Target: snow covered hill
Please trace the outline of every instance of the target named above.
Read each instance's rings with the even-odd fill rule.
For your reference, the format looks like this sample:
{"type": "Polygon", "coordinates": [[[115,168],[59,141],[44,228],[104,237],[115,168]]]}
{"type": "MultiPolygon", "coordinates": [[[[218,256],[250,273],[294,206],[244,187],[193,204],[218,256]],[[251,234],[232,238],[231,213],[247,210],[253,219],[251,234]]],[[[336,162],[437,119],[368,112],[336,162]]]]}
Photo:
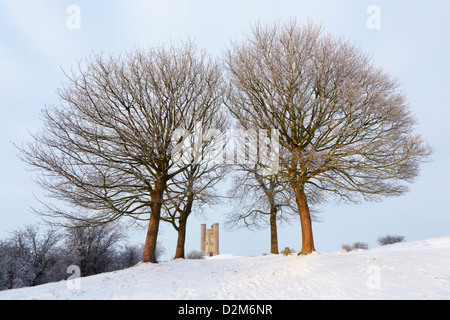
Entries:
{"type": "Polygon", "coordinates": [[[450,237],[409,242],[386,246],[371,250],[346,253],[320,253],[302,257],[294,256],[271,255],[255,257],[236,257],[229,254],[201,260],[180,260],[164,262],[159,264],[141,264],[125,270],[81,278],[79,284],[73,281],[64,281],[33,287],[4,291],[0,292],[0,299],[192,299],[450,299],[450,237]]]}

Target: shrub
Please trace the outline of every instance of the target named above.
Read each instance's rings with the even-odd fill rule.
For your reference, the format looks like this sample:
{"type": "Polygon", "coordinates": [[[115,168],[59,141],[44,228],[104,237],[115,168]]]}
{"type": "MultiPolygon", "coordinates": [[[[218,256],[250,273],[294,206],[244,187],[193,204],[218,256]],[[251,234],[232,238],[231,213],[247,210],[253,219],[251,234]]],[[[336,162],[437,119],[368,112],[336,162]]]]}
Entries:
{"type": "Polygon", "coordinates": [[[405,238],[404,236],[394,235],[384,235],[386,236],[378,237],[377,242],[380,246],[382,246],[396,243],[403,242],[405,238]]]}
{"type": "Polygon", "coordinates": [[[356,242],[351,245],[346,244],[342,244],[341,248],[345,251],[348,252],[355,250],[367,250],[368,248],[368,244],[366,243],[360,242],[356,242]]]}
{"type": "Polygon", "coordinates": [[[67,264],[70,265],[76,265],[80,267],[82,276],[87,276],[114,270],[113,266],[116,260],[117,246],[120,241],[125,237],[123,229],[119,228],[111,224],[107,224],[96,227],[74,226],[66,229],[65,241],[64,246],[67,264]]]}
{"type": "Polygon", "coordinates": [[[194,250],[191,250],[190,252],[186,254],[186,259],[201,259],[205,258],[205,254],[202,252],[194,250]]]}
{"type": "MultiPolygon", "coordinates": [[[[76,228],[67,228],[60,233],[53,229],[42,232],[35,226],[31,225],[13,232],[10,238],[0,241],[0,290],[32,286],[67,279],[68,275],[66,272],[69,265],[76,265],[80,267],[82,276],[90,275],[103,272],[117,270],[132,266],[138,263],[142,257],[143,247],[136,245],[118,246],[126,235],[120,226],[106,225],[95,228],[80,227],[76,228]]],[[[157,256],[164,254],[164,248],[158,241],[157,248],[157,256]]]]}
{"type": "Polygon", "coordinates": [[[0,241],[0,290],[16,288],[39,285],[53,280],[58,281],[62,279],[63,274],[60,270],[62,269],[62,257],[58,245],[62,237],[59,233],[52,229],[44,233],[40,232],[38,228],[29,224],[23,228],[12,233],[12,236],[8,239],[0,241]]]}

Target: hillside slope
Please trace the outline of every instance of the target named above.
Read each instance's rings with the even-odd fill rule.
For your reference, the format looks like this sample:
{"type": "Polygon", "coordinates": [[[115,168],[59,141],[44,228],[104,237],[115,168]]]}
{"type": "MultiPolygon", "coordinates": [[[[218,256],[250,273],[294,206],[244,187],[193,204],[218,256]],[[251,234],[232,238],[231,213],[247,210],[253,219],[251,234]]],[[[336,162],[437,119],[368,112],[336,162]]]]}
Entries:
{"type": "Polygon", "coordinates": [[[403,243],[378,248],[371,250],[346,253],[320,253],[302,257],[274,255],[255,257],[235,257],[227,254],[203,260],[178,260],[155,264],[141,264],[125,270],[81,278],[79,288],[74,288],[66,281],[29,288],[16,289],[0,292],[0,299],[202,299],[450,299],[450,237],[403,243]]]}

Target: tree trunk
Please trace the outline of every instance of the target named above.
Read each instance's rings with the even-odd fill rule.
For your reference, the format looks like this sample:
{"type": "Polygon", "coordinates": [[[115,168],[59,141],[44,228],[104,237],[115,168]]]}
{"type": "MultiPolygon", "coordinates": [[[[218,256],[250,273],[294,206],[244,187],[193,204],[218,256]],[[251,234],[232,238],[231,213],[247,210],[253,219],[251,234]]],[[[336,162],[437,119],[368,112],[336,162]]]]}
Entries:
{"type": "Polygon", "coordinates": [[[187,220],[192,210],[192,208],[194,200],[194,195],[193,193],[189,193],[184,211],[180,210],[180,214],[178,232],[177,246],[175,255],[174,259],[185,258],[185,246],[186,230],[187,220]]]}
{"type": "Polygon", "coordinates": [[[270,221],[271,241],[271,253],[274,254],[279,254],[278,246],[277,227],[276,221],[277,209],[274,207],[271,208],[270,217],[270,221]]]}
{"type": "Polygon", "coordinates": [[[185,257],[185,247],[186,229],[187,219],[183,218],[180,218],[179,222],[178,233],[177,244],[176,251],[174,259],[184,259],[185,257]]]}
{"type": "Polygon", "coordinates": [[[313,236],[312,227],[311,217],[307,201],[306,195],[304,191],[304,185],[298,181],[292,181],[291,184],[294,189],[296,198],[296,202],[298,206],[302,232],[302,249],[298,255],[305,255],[310,253],[315,252],[313,236]]]}
{"type": "Polygon", "coordinates": [[[155,188],[151,192],[151,212],[148,230],[144,247],[142,262],[146,262],[157,263],[156,254],[156,249],[159,226],[163,196],[166,185],[164,181],[157,181],[155,184],[155,188]]]}

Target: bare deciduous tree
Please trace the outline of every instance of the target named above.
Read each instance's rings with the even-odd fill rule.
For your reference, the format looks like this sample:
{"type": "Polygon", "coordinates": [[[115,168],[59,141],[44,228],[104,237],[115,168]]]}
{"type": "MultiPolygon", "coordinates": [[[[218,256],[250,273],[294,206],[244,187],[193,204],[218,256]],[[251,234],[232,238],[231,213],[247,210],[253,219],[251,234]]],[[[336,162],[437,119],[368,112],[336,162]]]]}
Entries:
{"type": "Polygon", "coordinates": [[[241,165],[239,171],[242,172],[235,177],[230,194],[232,203],[236,206],[236,209],[228,214],[227,219],[227,224],[231,229],[241,224],[250,229],[259,229],[267,224],[267,217],[269,217],[270,233],[271,253],[278,254],[278,242],[277,221],[289,220],[290,213],[297,211],[292,193],[286,186],[280,183],[278,175],[272,175],[266,176],[262,175],[257,165],[241,165]]]}
{"type": "Polygon", "coordinates": [[[0,241],[0,290],[8,288],[8,289],[26,286],[33,286],[45,283],[55,277],[63,267],[58,251],[58,243],[62,239],[62,235],[53,229],[48,230],[42,234],[36,226],[28,225],[21,229],[13,232],[11,237],[5,241],[0,241]]]}
{"type": "Polygon", "coordinates": [[[227,172],[227,168],[223,163],[223,157],[220,151],[224,146],[219,137],[214,136],[212,133],[223,133],[228,127],[227,114],[222,110],[217,109],[210,119],[208,124],[197,123],[193,132],[181,129],[172,136],[176,139],[181,135],[182,138],[174,149],[173,157],[176,158],[180,165],[188,167],[184,171],[172,179],[168,184],[166,190],[166,200],[163,204],[163,209],[162,220],[170,223],[178,233],[176,250],[174,259],[185,258],[185,250],[186,230],[188,219],[191,214],[194,210],[200,211],[205,204],[211,205],[218,201],[219,196],[215,187],[224,177],[227,172]]]}
{"type": "Polygon", "coordinates": [[[224,165],[217,165],[209,166],[206,164],[193,164],[173,181],[176,182],[172,184],[167,188],[168,199],[164,204],[164,211],[162,219],[172,224],[172,225],[178,233],[177,244],[174,259],[185,258],[185,248],[186,230],[188,218],[194,210],[199,211],[203,205],[210,205],[218,201],[219,196],[214,188],[222,179],[226,172],[224,165]]]}
{"type": "Polygon", "coordinates": [[[324,33],[321,27],[310,23],[300,27],[294,19],[286,23],[277,23],[273,26],[255,25],[245,41],[233,43],[225,59],[231,84],[227,106],[244,128],[279,129],[280,149],[280,169],[294,191],[302,228],[302,255],[315,251],[310,213],[305,189],[307,185],[321,190],[347,201],[376,200],[383,196],[397,196],[405,193],[408,189],[404,182],[412,182],[419,172],[419,165],[429,157],[431,149],[414,130],[416,122],[409,109],[405,95],[401,92],[397,81],[374,65],[370,57],[349,41],[324,33]]]}
{"type": "Polygon", "coordinates": [[[112,271],[114,264],[114,260],[117,258],[115,253],[117,244],[125,238],[124,230],[113,224],[107,224],[99,226],[93,227],[80,226],[74,225],[66,229],[65,242],[65,258],[68,265],[76,265],[80,267],[82,276],[87,276],[105,272],[112,271]]]}
{"type": "Polygon", "coordinates": [[[90,216],[80,216],[76,208],[71,213],[48,202],[40,212],[48,217],[61,217],[91,225],[100,225],[126,217],[149,221],[143,256],[143,262],[156,262],[155,252],[164,193],[170,180],[191,164],[181,164],[172,160],[171,152],[173,146],[172,135],[179,127],[191,132],[197,122],[207,125],[221,104],[223,94],[221,87],[222,77],[220,69],[205,53],[199,53],[194,44],[189,40],[179,48],[162,46],[146,50],[133,49],[121,56],[108,58],[95,54],[79,63],[77,71],[67,75],[68,84],[58,91],[60,105],[47,107],[42,113],[46,128],[33,135],[33,141],[21,147],[21,158],[41,173],[36,182],[46,190],[51,198],[61,200],[73,207],[90,212],[90,216]]]}
{"type": "MultiPolygon", "coordinates": [[[[249,229],[257,229],[262,228],[269,223],[270,229],[270,252],[274,254],[278,254],[278,222],[285,222],[289,223],[294,215],[298,214],[298,210],[293,190],[283,177],[282,172],[270,175],[264,175],[259,165],[239,165],[240,174],[236,175],[230,191],[231,200],[236,209],[228,214],[226,223],[231,228],[241,225],[249,229]]],[[[307,191],[309,204],[318,204],[323,201],[321,194],[319,194],[317,189],[314,188],[307,191]]],[[[312,221],[320,221],[311,209],[312,221]]]]}
{"type": "Polygon", "coordinates": [[[172,179],[166,190],[166,196],[167,200],[164,204],[163,220],[171,223],[178,233],[177,245],[174,259],[185,258],[184,244],[185,246],[187,221],[194,208],[200,210],[204,204],[210,205],[218,200],[219,196],[214,188],[224,177],[227,171],[223,163],[222,153],[218,149],[223,149],[223,144],[218,137],[214,137],[210,132],[220,133],[228,128],[227,113],[216,110],[208,125],[197,124],[193,132],[185,132],[184,139],[178,149],[179,162],[189,166],[182,173],[172,179]]]}

